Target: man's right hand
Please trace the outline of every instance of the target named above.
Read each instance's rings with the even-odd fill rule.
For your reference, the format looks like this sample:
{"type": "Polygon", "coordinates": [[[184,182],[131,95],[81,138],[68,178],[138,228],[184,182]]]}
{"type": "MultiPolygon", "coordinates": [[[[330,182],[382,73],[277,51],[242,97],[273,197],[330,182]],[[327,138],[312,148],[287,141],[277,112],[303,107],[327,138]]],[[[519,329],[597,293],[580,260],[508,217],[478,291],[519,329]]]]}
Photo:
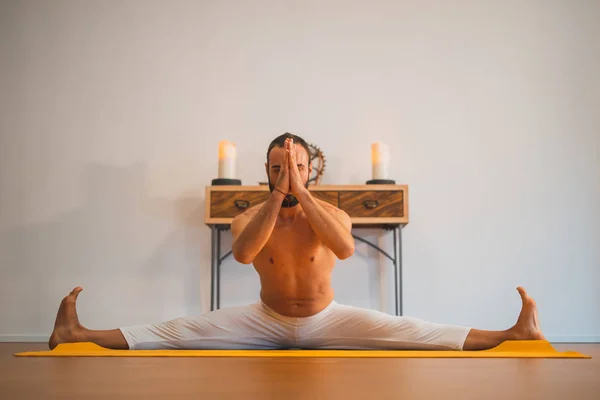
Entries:
{"type": "Polygon", "coordinates": [[[277,181],[275,185],[275,190],[276,190],[286,195],[290,192],[289,167],[289,151],[286,145],[286,152],[284,158],[283,165],[281,165],[280,170],[277,181]]]}

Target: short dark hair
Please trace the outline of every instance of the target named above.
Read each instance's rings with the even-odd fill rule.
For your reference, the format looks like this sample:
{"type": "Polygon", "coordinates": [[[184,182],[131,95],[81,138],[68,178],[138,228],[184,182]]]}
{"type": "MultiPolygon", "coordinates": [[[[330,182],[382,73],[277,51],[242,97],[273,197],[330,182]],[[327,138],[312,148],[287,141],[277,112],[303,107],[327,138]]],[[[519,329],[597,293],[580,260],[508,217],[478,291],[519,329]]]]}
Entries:
{"type": "Polygon", "coordinates": [[[310,164],[310,158],[311,156],[309,147],[306,141],[300,137],[291,133],[287,132],[275,138],[270,144],[267,151],[267,164],[269,161],[269,155],[272,149],[276,147],[284,147],[285,140],[289,138],[293,139],[294,144],[299,144],[306,150],[310,164]]]}

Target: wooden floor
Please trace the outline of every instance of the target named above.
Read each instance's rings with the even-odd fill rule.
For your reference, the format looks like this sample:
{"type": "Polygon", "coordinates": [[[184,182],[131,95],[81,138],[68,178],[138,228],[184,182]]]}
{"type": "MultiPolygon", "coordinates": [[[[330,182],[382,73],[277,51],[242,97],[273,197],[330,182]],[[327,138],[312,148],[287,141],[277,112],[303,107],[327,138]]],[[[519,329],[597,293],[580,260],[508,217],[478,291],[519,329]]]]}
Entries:
{"type": "Polygon", "coordinates": [[[183,398],[206,399],[348,399],[545,399],[600,400],[600,344],[556,344],[556,349],[563,350],[569,349],[592,355],[592,360],[510,359],[295,359],[165,358],[24,358],[12,356],[13,352],[46,349],[44,344],[20,343],[0,343],[0,400],[47,399],[179,399],[183,398]]]}

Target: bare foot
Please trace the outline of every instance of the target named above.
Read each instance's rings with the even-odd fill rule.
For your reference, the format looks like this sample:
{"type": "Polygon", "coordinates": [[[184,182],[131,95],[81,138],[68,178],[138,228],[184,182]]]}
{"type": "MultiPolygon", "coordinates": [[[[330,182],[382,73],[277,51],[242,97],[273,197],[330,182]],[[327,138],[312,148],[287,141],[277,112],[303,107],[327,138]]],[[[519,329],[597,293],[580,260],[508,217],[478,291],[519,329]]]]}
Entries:
{"type": "Polygon", "coordinates": [[[534,299],[530,298],[522,286],[517,288],[522,300],[522,309],[516,324],[509,330],[513,340],[546,340],[540,329],[539,324],[537,308],[534,299]]]}
{"type": "Polygon", "coordinates": [[[79,322],[76,310],[76,298],[83,289],[80,287],[76,287],[71,293],[62,300],[57,315],[53,332],[50,338],[49,343],[50,349],[54,349],[58,344],[65,343],[71,343],[81,341],[84,333],[85,329],[79,322]]]}

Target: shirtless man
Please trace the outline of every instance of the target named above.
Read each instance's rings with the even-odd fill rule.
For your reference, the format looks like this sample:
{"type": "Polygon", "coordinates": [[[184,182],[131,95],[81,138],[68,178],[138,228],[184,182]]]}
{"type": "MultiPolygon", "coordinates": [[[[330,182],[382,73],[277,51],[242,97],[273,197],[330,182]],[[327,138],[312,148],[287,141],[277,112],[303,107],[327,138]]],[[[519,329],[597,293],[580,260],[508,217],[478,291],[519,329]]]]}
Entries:
{"type": "Polygon", "coordinates": [[[241,263],[254,265],[261,282],[260,300],[253,305],[220,309],[200,316],[183,317],[157,324],[132,326],[111,330],[90,330],[79,324],[75,304],[81,288],[75,288],[61,303],[49,344],[50,349],[64,342],[92,342],[104,347],[116,349],[265,349],[288,348],[352,349],[425,349],[480,350],[494,347],[507,340],[528,340],[545,339],[539,328],[535,302],[521,287],[517,288],[522,300],[522,309],[515,325],[504,331],[487,331],[458,326],[436,324],[410,317],[394,316],[377,311],[341,305],[335,302],[331,281],[331,272],[337,259],[347,259],[354,251],[350,217],[345,212],[310,195],[307,183],[311,168],[307,143],[297,136],[286,133],[273,140],[267,152],[266,167],[271,195],[265,202],[250,209],[235,218],[232,223],[233,255],[241,263]]]}

